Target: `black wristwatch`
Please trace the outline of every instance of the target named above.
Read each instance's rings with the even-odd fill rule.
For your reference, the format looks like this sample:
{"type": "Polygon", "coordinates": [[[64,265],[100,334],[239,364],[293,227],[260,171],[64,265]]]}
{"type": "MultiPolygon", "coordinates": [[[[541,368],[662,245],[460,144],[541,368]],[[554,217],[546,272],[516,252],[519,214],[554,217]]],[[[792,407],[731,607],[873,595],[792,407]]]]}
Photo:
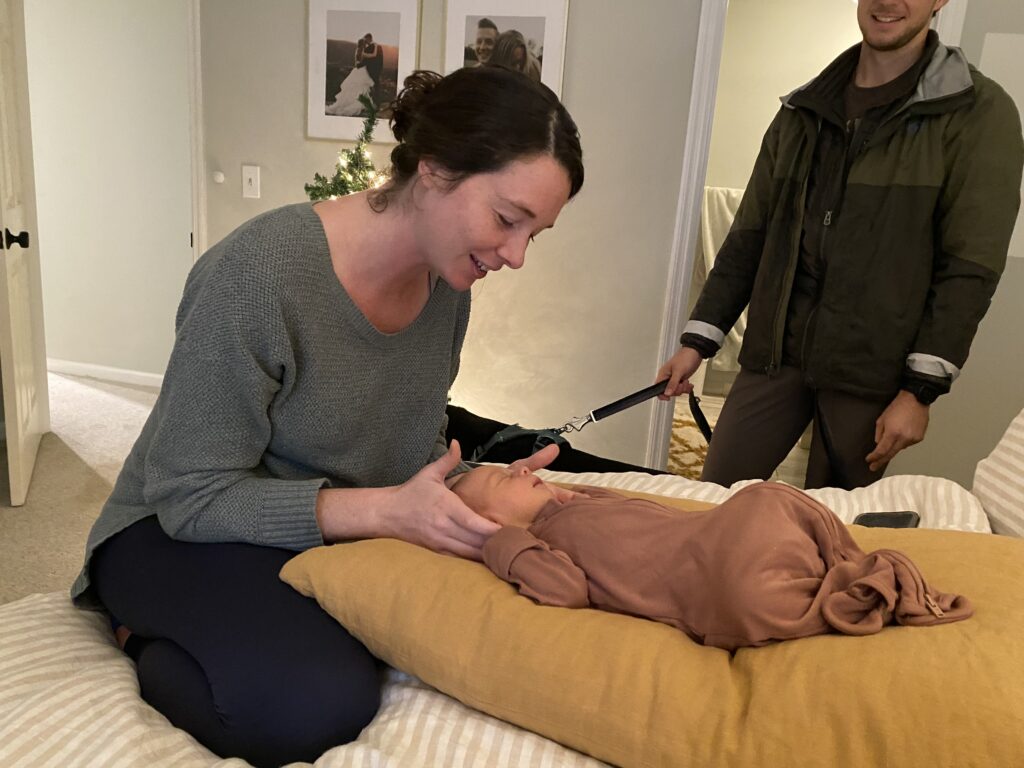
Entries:
{"type": "Polygon", "coordinates": [[[923,405],[929,406],[937,399],[940,394],[935,388],[921,382],[908,382],[902,385],[902,389],[913,394],[917,401],[923,405]]]}

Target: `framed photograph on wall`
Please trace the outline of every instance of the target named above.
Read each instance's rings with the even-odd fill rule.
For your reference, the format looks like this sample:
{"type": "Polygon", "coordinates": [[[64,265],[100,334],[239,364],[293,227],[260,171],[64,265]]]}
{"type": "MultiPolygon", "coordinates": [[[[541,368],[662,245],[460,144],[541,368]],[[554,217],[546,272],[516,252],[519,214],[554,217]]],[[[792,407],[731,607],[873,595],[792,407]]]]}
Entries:
{"type": "Polygon", "coordinates": [[[310,137],[356,140],[366,114],[359,97],[366,94],[378,106],[380,121],[375,131],[375,140],[394,140],[386,124],[390,114],[386,106],[396,95],[405,77],[417,67],[418,0],[309,0],[308,83],[308,113],[307,132],[310,137]]]}
{"type": "Polygon", "coordinates": [[[447,0],[447,16],[445,54],[445,74],[463,67],[499,63],[521,71],[545,84],[560,96],[565,42],[568,0],[447,0]]]}

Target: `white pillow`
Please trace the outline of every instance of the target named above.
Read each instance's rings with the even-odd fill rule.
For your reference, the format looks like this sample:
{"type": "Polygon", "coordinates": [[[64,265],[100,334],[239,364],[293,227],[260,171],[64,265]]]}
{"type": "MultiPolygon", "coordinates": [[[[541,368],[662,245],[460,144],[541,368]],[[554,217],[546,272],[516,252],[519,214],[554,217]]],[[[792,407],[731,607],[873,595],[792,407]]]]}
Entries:
{"type": "Polygon", "coordinates": [[[977,463],[972,492],[981,502],[989,518],[993,532],[1018,537],[1024,537],[1024,411],[1020,412],[1012,422],[989,456],[977,463]]]}

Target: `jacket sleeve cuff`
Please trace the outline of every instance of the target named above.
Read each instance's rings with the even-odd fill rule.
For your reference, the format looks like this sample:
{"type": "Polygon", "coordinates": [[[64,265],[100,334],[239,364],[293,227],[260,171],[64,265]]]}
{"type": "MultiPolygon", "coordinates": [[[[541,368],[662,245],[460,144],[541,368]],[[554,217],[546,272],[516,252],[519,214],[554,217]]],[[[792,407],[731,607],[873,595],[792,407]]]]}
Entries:
{"type": "Polygon", "coordinates": [[[910,373],[940,380],[946,380],[951,384],[960,375],[960,368],[943,358],[933,355],[918,352],[914,352],[907,356],[906,369],[910,373]]]}
{"type": "Polygon", "coordinates": [[[720,349],[725,337],[721,330],[715,326],[704,322],[691,320],[686,325],[680,338],[680,342],[682,346],[695,349],[703,359],[713,357],[720,349]]]}
{"type": "Polygon", "coordinates": [[[725,337],[725,333],[715,325],[701,321],[695,320],[689,320],[683,330],[683,336],[693,334],[709,340],[719,347],[724,343],[725,337]]]}
{"type": "Polygon", "coordinates": [[[680,339],[681,346],[686,347],[696,350],[703,360],[713,357],[721,347],[705,337],[689,333],[683,333],[680,339]]]}
{"type": "Polygon", "coordinates": [[[901,389],[910,392],[922,405],[930,405],[940,396],[947,393],[950,389],[952,381],[950,378],[946,378],[931,376],[914,371],[908,368],[904,372],[901,381],[901,389]]]}

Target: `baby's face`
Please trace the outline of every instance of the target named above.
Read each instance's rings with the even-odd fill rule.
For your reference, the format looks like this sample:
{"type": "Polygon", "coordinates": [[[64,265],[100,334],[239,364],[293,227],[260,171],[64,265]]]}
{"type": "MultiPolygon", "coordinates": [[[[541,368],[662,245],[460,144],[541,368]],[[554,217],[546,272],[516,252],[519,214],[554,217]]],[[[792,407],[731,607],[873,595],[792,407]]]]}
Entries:
{"type": "Polygon", "coordinates": [[[547,503],[556,498],[556,490],[524,467],[515,468],[487,465],[476,468],[460,476],[451,488],[468,506],[479,514],[503,525],[529,526],[540,511],[547,503]]]}

